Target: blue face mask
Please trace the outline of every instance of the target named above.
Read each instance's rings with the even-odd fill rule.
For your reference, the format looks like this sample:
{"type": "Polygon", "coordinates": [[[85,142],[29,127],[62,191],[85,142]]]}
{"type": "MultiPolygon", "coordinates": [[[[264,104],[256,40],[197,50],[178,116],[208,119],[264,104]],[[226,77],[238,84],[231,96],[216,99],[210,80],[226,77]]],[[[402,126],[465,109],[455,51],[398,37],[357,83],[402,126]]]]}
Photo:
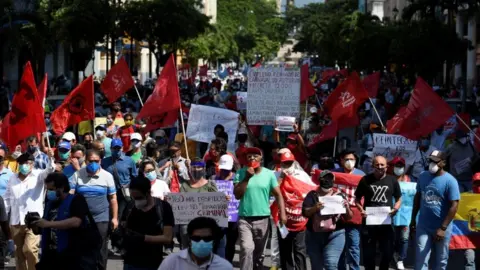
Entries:
{"type": "Polygon", "coordinates": [[[212,253],[213,247],[213,241],[205,242],[202,240],[201,240],[197,242],[193,241],[191,241],[191,250],[194,255],[200,258],[204,258],[208,256],[212,253]]]}
{"type": "Polygon", "coordinates": [[[117,158],[119,157],[121,152],[119,151],[121,150],[116,150],[112,149],[111,152],[111,154],[113,158],[117,158]]]}
{"type": "Polygon", "coordinates": [[[97,172],[100,168],[100,166],[98,162],[90,162],[86,167],[87,172],[91,174],[93,174],[97,172]]]}
{"type": "Polygon", "coordinates": [[[47,197],[48,201],[52,201],[57,199],[58,198],[56,192],[57,191],[48,190],[47,193],[47,197]]]}
{"type": "Polygon", "coordinates": [[[26,164],[23,164],[19,166],[19,171],[21,174],[26,176],[27,175],[30,173],[31,169],[30,165],[26,164]]]}
{"type": "Polygon", "coordinates": [[[144,174],[146,178],[150,180],[151,181],[152,181],[156,180],[157,176],[157,173],[154,171],[149,172],[144,174]]]}

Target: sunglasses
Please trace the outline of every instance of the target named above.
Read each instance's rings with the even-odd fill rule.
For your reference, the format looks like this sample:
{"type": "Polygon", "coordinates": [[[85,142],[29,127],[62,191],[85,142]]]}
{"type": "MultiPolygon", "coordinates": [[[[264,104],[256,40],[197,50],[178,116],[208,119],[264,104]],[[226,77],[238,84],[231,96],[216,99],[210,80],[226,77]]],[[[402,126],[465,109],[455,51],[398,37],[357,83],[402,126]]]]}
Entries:
{"type": "Polygon", "coordinates": [[[195,236],[190,236],[190,239],[195,242],[198,242],[202,240],[205,242],[210,242],[214,240],[214,237],[212,236],[197,236],[193,235],[195,236]]]}

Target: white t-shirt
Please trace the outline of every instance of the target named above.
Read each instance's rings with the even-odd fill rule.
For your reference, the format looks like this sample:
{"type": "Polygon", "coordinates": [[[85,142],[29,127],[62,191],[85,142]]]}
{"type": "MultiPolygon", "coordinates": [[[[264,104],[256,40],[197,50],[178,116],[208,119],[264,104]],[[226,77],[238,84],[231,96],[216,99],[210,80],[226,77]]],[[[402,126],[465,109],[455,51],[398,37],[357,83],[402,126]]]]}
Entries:
{"type": "Polygon", "coordinates": [[[160,198],[162,201],[164,198],[164,196],[165,194],[170,192],[170,190],[166,182],[161,180],[159,180],[157,179],[151,187],[151,193],[152,197],[160,198]]]}

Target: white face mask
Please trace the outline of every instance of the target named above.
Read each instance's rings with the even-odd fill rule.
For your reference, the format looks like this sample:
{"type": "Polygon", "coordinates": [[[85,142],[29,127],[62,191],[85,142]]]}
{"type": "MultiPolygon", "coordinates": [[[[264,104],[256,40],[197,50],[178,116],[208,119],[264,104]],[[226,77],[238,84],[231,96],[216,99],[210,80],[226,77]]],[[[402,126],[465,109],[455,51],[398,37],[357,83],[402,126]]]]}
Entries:
{"type": "Polygon", "coordinates": [[[355,165],[355,161],[353,160],[348,160],[344,162],[344,165],[346,169],[351,170],[353,169],[355,165]]]}
{"type": "Polygon", "coordinates": [[[321,188],[322,191],[326,193],[328,193],[333,189],[331,188],[327,189],[323,188],[321,188]]]}
{"type": "Polygon", "coordinates": [[[432,174],[436,174],[438,172],[439,168],[437,164],[432,162],[429,165],[429,172],[432,174]]]}
{"type": "Polygon", "coordinates": [[[142,199],[144,200],[135,200],[135,207],[138,209],[143,209],[147,204],[148,203],[146,199],[142,199]]]}
{"type": "Polygon", "coordinates": [[[294,173],[294,167],[293,165],[287,168],[282,168],[283,172],[288,175],[290,175],[294,173]]]}
{"type": "Polygon", "coordinates": [[[22,155],[22,152],[18,151],[16,151],[11,154],[14,159],[16,159],[22,155]]]}
{"type": "Polygon", "coordinates": [[[394,173],[395,175],[400,176],[404,174],[404,169],[406,168],[402,167],[394,167],[394,173]]]}
{"type": "Polygon", "coordinates": [[[134,147],[135,148],[140,148],[142,144],[143,143],[139,142],[135,144],[134,147]]]}
{"type": "Polygon", "coordinates": [[[98,137],[103,137],[104,135],[104,131],[103,130],[100,130],[96,131],[97,138],[98,137]]]}

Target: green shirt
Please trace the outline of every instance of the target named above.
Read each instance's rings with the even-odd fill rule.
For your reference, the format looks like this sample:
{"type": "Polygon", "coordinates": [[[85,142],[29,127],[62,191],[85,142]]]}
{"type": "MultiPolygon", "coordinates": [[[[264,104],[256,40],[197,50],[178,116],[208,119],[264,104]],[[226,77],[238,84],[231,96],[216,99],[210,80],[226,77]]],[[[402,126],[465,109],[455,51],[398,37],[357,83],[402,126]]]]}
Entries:
{"type": "MultiPolygon", "coordinates": [[[[241,199],[238,211],[238,215],[241,217],[255,217],[270,216],[270,194],[273,189],[278,186],[277,178],[272,170],[262,167],[261,172],[252,176],[249,181],[245,193],[241,199]]],[[[242,168],[236,174],[234,182],[236,184],[244,180],[246,175],[247,168],[242,168]]]]}

